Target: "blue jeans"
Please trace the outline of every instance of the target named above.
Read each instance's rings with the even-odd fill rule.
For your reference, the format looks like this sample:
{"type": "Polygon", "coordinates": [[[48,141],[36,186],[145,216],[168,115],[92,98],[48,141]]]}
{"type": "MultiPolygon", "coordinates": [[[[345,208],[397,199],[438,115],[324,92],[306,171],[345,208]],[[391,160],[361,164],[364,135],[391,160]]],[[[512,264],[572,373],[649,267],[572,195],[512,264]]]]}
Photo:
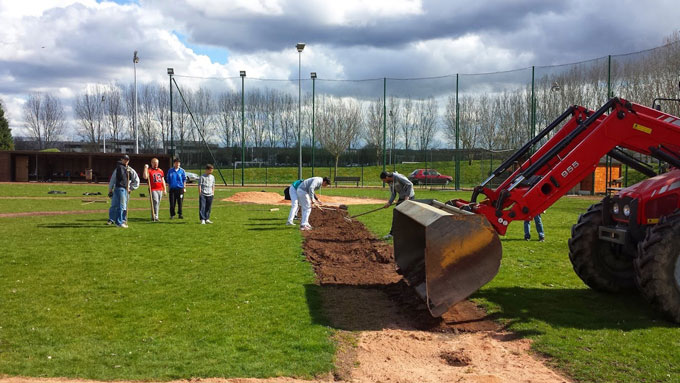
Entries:
{"type": "Polygon", "coordinates": [[[213,196],[207,196],[200,194],[199,195],[199,216],[200,220],[209,220],[211,211],[211,207],[213,200],[213,196]]]}
{"type": "Polygon", "coordinates": [[[111,201],[111,206],[109,210],[109,220],[113,221],[117,225],[122,225],[125,220],[124,214],[127,207],[127,198],[128,198],[126,189],[121,187],[114,188],[113,195],[111,201]]]}
{"type": "MultiPolygon", "coordinates": [[[[539,239],[544,239],[545,235],[544,234],[544,230],[542,220],[540,214],[539,214],[534,217],[534,219],[539,239]]],[[[530,239],[531,235],[530,234],[530,220],[526,220],[528,221],[524,221],[524,233],[525,239],[530,239]]]]}

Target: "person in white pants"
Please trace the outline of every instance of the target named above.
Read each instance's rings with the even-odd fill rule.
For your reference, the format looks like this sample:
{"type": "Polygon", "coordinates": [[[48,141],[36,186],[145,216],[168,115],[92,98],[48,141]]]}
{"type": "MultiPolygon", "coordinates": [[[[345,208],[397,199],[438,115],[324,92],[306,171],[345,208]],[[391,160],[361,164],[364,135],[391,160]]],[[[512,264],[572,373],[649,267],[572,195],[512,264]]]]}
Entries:
{"type": "Polygon", "coordinates": [[[309,218],[313,202],[317,207],[321,206],[320,202],[315,201],[315,191],[321,188],[321,187],[330,185],[330,180],[326,177],[313,177],[307,179],[300,183],[296,190],[299,204],[302,210],[302,217],[300,226],[300,230],[311,230],[312,228],[309,222],[309,218]]]}
{"type": "Polygon", "coordinates": [[[289,186],[288,190],[288,194],[291,201],[291,207],[287,222],[286,223],[287,226],[295,226],[294,220],[297,215],[299,208],[297,192],[297,187],[301,184],[303,180],[296,180],[289,186]]]}

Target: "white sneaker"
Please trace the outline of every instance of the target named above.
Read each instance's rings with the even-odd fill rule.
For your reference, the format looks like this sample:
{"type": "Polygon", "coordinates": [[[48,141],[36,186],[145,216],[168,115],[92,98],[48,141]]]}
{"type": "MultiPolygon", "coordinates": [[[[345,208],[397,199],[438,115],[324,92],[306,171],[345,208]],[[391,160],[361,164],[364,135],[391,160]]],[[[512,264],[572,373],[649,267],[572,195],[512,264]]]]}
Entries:
{"type": "Polygon", "coordinates": [[[206,224],[206,221],[205,220],[201,220],[201,224],[206,224]]]}
{"type": "Polygon", "coordinates": [[[125,223],[120,224],[122,225],[117,225],[118,227],[123,228],[128,228],[128,225],[125,223]]]}
{"type": "Polygon", "coordinates": [[[313,230],[312,229],[311,225],[305,225],[300,227],[300,230],[307,231],[313,230]]]}
{"type": "Polygon", "coordinates": [[[108,220],[106,224],[109,225],[113,225],[114,223],[114,221],[110,220],[108,220]]]}
{"type": "Polygon", "coordinates": [[[286,226],[296,226],[296,224],[292,222],[286,222],[286,226]]]}
{"type": "Polygon", "coordinates": [[[208,220],[205,221],[205,223],[209,224],[213,224],[213,222],[212,221],[208,219],[208,220]]]}

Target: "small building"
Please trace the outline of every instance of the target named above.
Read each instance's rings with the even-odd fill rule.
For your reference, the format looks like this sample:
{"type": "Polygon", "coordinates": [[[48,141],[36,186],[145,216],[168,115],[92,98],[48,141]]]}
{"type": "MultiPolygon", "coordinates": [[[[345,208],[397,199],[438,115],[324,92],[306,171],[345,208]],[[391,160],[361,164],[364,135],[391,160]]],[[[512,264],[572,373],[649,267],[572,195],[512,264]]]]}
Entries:
{"type": "Polygon", "coordinates": [[[590,195],[591,193],[600,194],[605,194],[609,190],[617,191],[621,186],[621,180],[622,172],[620,163],[616,161],[612,161],[611,165],[607,166],[606,162],[603,159],[597,166],[594,172],[587,176],[578,184],[570,190],[570,194],[590,195]]]}
{"type": "MultiPolygon", "coordinates": [[[[60,181],[75,182],[108,182],[116,162],[120,159],[122,153],[53,152],[34,151],[0,151],[0,182],[27,182],[31,181],[44,182],[60,181]]],[[[166,154],[128,154],[130,158],[130,166],[136,170],[140,175],[145,164],[149,164],[152,158],[158,158],[160,167],[166,169],[172,166],[170,156],[166,154]]]]}

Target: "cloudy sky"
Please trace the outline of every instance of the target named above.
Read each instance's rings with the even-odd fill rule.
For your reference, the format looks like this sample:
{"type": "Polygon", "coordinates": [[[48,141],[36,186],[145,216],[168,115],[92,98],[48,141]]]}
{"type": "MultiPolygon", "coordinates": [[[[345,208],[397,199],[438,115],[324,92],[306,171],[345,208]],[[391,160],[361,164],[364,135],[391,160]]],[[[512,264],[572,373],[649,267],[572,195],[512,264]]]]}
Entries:
{"type": "Polygon", "coordinates": [[[21,125],[21,106],[30,92],[51,92],[59,96],[69,110],[74,95],[89,85],[133,81],[132,51],[139,50],[138,81],[167,81],[166,67],[174,67],[177,74],[210,77],[237,77],[240,70],[246,70],[249,78],[296,79],[298,74],[297,42],[307,42],[302,58],[303,78],[315,70],[323,79],[403,78],[500,71],[525,67],[569,63],[603,56],[642,50],[661,45],[664,38],[680,27],[680,8],[675,1],[508,0],[504,1],[402,0],[147,0],[131,1],[59,0],[0,0],[0,94],[16,133],[21,125]]]}

